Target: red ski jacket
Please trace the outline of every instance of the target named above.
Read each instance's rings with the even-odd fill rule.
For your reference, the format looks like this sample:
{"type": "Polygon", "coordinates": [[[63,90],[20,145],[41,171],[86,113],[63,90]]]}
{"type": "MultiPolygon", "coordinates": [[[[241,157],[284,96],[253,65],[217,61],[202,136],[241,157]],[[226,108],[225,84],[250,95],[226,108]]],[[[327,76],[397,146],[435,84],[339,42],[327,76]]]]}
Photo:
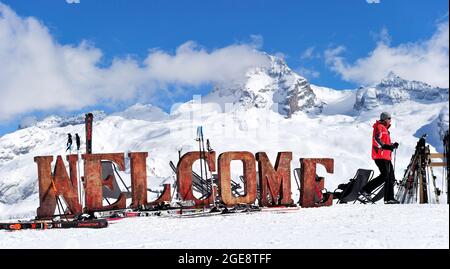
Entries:
{"type": "Polygon", "coordinates": [[[374,160],[378,159],[391,160],[391,155],[392,151],[387,149],[382,149],[382,146],[386,144],[389,145],[391,144],[390,132],[388,130],[390,126],[390,125],[385,126],[385,123],[379,121],[375,121],[377,122],[373,125],[372,148],[372,159],[374,160]]]}

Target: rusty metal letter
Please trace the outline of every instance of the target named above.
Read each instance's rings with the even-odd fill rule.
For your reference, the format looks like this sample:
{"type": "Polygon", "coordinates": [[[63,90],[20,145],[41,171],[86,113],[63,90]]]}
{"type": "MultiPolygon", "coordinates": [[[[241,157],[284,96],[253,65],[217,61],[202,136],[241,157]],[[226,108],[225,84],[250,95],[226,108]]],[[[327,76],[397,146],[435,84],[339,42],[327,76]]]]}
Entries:
{"type": "Polygon", "coordinates": [[[56,208],[56,194],[52,187],[52,183],[51,164],[53,160],[53,156],[39,156],[34,158],[34,160],[37,164],[38,168],[39,192],[40,205],[37,210],[37,218],[41,218],[53,216],[56,208]]]}
{"type": "Polygon", "coordinates": [[[109,154],[83,154],[82,157],[85,161],[84,164],[84,173],[86,204],[86,211],[89,212],[101,210],[122,209],[126,207],[126,195],[122,193],[114,204],[107,206],[103,206],[103,197],[102,186],[105,185],[111,187],[112,183],[110,178],[106,180],[102,180],[102,168],[101,161],[106,160],[111,161],[118,165],[120,171],[125,171],[124,157],[124,153],[111,153],[109,154]]]}
{"type": "MultiPolygon", "coordinates": [[[[215,152],[205,152],[203,157],[200,152],[196,151],[197,152],[189,152],[182,156],[177,166],[177,177],[178,191],[180,196],[182,200],[189,201],[194,201],[196,207],[206,206],[212,204],[214,200],[214,196],[210,195],[205,199],[199,199],[195,198],[193,193],[192,186],[192,166],[196,160],[198,160],[201,158],[206,159],[210,172],[214,172],[216,170],[215,163],[215,152]]],[[[213,185],[214,190],[213,192],[216,196],[217,192],[217,188],[213,185]]]]}
{"type": "Polygon", "coordinates": [[[58,155],[54,172],[54,181],[55,187],[57,191],[57,195],[61,195],[64,199],[67,206],[71,214],[78,214],[82,212],[81,206],[79,202],[77,169],[78,155],[70,155],[66,157],[69,162],[70,179],[67,173],[64,163],[60,155],[59,157],[58,155]]]}
{"type": "Polygon", "coordinates": [[[218,163],[219,165],[219,171],[218,169],[219,177],[220,192],[221,198],[223,203],[229,206],[235,205],[240,203],[251,204],[255,202],[257,196],[256,173],[256,169],[255,158],[253,154],[249,152],[226,152],[219,155],[218,163]],[[243,175],[245,180],[244,185],[245,191],[245,195],[240,197],[234,197],[231,191],[231,183],[230,166],[232,160],[241,160],[243,163],[243,167],[244,173],[243,175]]]}
{"type": "Polygon", "coordinates": [[[37,218],[46,218],[51,217],[54,215],[57,204],[56,200],[57,196],[63,196],[64,199],[68,208],[68,214],[77,214],[81,213],[82,209],[78,199],[78,190],[77,186],[78,182],[77,177],[77,167],[76,167],[78,159],[77,155],[66,156],[69,161],[70,179],[67,173],[64,163],[61,156],[57,156],[57,159],[53,175],[51,172],[51,163],[53,160],[53,156],[43,156],[35,157],[34,160],[38,166],[39,193],[40,201],[40,206],[37,210],[37,218]]]}
{"type": "Polygon", "coordinates": [[[260,204],[264,206],[291,205],[294,203],[291,197],[291,182],[290,163],[292,159],[292,152],[278,152],[276,163],[275,165],[275,170],[265,152],[257,152],[256,157],[258,162],[259,172],[259,180],[261,188],[260,204]],[[270,194],[270,200],[268,199],[270,194]]]}
{"type": "Polygon", "coordinates": [[[317,190],[321,191],[324,187],[324,178],[318,178],[320,179],[317,183],[316,178],[316,165],[319,164],[323,165],[328,173],[334,173],[334,160],[330,158],[300,158],[301,168],[301,177],[300,181],[301,185],[300,200],[300,205],[305,208],[312,207],[330,206],[332,203],[333,195],[330,196],[326,202],[317,204],[315,201],[314,196],[317,190]]]}
{"type": "Polygon", "coordinates": [[[148,203],[147,200],[147,180],[146,159],[148,156],[148,152],[133,152],[128,154],[130,159],[131,177],[132,201],[131,208],[138,208],[141,206],[150,206],[158,204],[162,202],[171,201],[170,184],[164,184],[164,190],[162,194],[156,201],[148,203]]]}

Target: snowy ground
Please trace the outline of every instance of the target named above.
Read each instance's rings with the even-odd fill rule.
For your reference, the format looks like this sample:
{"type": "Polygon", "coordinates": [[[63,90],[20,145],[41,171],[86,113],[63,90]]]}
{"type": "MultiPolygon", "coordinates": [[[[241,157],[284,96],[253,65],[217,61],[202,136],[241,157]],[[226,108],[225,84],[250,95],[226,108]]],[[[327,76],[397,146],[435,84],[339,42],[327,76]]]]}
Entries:
{"type": "Polygon", "coordinates": [[[161,249],[170,248],[181,249],[204,248],[237,249],[250,248],[254,249],[265,248],[329,248],[334,249],[349,248],[353,249],[392,248],[421,248],[425,249],[436,248],[449,248],[449,205],[362,205],[346,204],[323,208],[301,209],[296,212],[284,213],[273,213],[265,212],[246,214],[184,219],[156,217],[124,219],[111,224],[108,228],[99,230],[83,229],[35,231],[28,230],[12,232],[0,231],[0,248],[148,248],[161,249]]]}

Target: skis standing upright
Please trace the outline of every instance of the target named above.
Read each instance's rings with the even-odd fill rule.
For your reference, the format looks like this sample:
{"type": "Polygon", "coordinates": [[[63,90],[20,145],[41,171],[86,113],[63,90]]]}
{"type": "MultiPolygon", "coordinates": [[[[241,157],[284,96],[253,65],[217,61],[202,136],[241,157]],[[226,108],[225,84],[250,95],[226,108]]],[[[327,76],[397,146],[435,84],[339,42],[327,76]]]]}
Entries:
{"type": "Polygon", "coordinates": [[[417,143],[414,154],[406,170],[403,178],[400,184],[399,189],[396,195],[396,199],[400,201],[400,203],[413,203],[417,202],[417,198],[419,198],[419,203],[421,204],[429,202],[427,183],[427,167],[429,163],[430,159],[430,154],[429,147],[426,146],[426,140],[425,142],[426,135],[423,135],[417,143]]]}
{"type": "Polygon", "coordinates": [[[83,195],[82,194],[84,189],[82,184],[83,184],[81,180],[81,171],[80,167],[81,163],[80,162],[81,156],[80,151],[81,141],[80,137],[77,132],[75,136],[76,141],[77,157],[78,157],[77,164],[77,180],[78,184],[79,202],[83,209],[84,208],[83,197],[83,195]]]}
{"type": "MultiPolygon", "coordinates": [[[[85,114],[85,138],[86,150],[86,154],[92,154],[92,135],[93,117],[94,117],[92,113],[87,113],[89,114],[85,114]]],[[[78,170],[79,180],[79,191],[80,201],[83,208],[84,206],[85,196],[82,178],[80,172],[80,170],[78,170]]],[[[80,149],[77,141],[77,153],[80,154],[79,149],[80,149]]],[[[79,160],[78,167],[80,167],[80,163],[81,161],[79,157],[79,160]]]]}
{"type": "MultiPolygon", "coordinates": [[[[200,160],[200,177],[202,182],[208,180],[208,170],[206,156],[206,150],[208,150],[208,152],[212,151],[211,146],[210,148],[209,140],[207,140],[207,148],[205,147],[205,143],[203,131],[203,127],[199,126],[197,129],[197,135],[196,142],[197,140],[199,144],[200,160]],[[203,170],[204,172],[205,178],[203,178],[203,170]]],[[[216,205],[214,189],[214,186],[213,177],[211,173],[210,182],[211,190],[211,194],[213,198],[213,206],[215,207],[216,205]]],[[[207,186],[206,189],[202,186],[202,196],[205,196],[204,189],[208,194],[207,186]]]]}
{"type": "MultiPolygon", "coordinates": [[[[198,127],[197,128],[197,136],[195,140],[198,142],[200,157],[199,162],[200,160],[200,176],[202,180],[203,178],[203,160],[202,156],[203,156],[202,152],[201,137],[202,127],[200,126],[198,127]]],[[[205,191],[203,186],[202,185],[201,191],[203,196],[205,195],[205,191]]]]}
{"type": "MultiPolygon", "coordinates": [[[[206,157],[206,149],[208,152],[212,152],[213,151],[211,147],[210,146],[209,139],[207,139],[207,147],[205,150],[205,144],[203,132],[203,128],[201,128],[201,141],[203,149],[203,155],[205,159],[204,162],[204,166],[206,178],[206,180],[208,179],[207,174],[206,157]]],[[[216,207],[216,202],[214,188],[214,181],[212,173],[211,174],[210,180],[211,186],[211,194],[213,198],[213,207],[216,207]]]]}
{"type": "Polygon", "coordinates": [[[93,114],[91,113],[89,113],[85,115],[85,125],[86,143],[86,154],[92,154],[92,137],[93,119],[93,114]]]}
{"type": "Polygon", "coordinates": [[[207,173],[208,169],[207,171],[206,157],[205,150],[205,146],[203,133],[203,129],[204,128],[200,127],[200,132],[201,150],[201,156],[203,160],[204,167],[205,173],[205,179],[207,179],[208,178],[207,173]]]}

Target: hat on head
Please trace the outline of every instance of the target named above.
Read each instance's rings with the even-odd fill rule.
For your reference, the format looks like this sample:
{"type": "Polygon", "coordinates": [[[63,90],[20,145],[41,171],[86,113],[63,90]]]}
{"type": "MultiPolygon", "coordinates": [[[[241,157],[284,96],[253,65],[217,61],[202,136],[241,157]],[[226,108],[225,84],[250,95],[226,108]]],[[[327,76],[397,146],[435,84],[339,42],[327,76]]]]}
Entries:
{"type": "Polygon", "coordinates": [[[391,114],[387,112],[382,112],[380,115],[380,120],[383,121],[388,120],[386,119],[391,119],[391,114]]]}

